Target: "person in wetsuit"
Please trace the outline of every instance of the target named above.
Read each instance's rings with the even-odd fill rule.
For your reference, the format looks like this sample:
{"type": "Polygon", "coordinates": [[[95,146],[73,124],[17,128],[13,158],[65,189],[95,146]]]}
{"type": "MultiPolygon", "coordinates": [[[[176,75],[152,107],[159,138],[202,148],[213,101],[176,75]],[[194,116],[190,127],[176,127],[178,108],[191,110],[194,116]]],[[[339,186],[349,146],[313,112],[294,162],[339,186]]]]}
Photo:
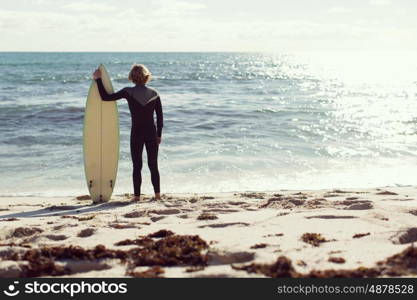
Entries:
{"type": "Polygon", "coordinates": [[[130,141],[131,154],[133,165],[133,175],[134,197],[132,200],[139,201],[140,197],[142,177],[141,176],[143,147],[146,147],[149,167],[156,200],[161,199],[160,194],[160,177],[158,167],[158,150],[161,139],[163,124],[163,115],[160,97],[156,90],[146,86],[151,78],[151,74],[145,66],[135,64],[130,71],[128,79],[134,83],[135,87],[126,87],[117,92],[112,94],[108,94],[103,85],[101,78],[101,71],[98,69],[92,74],[97,83],[100,95],[103,101],[115,101],[123,98],[127,100],[130,110],[132,123],[130,141]],[[154,120],[154,112],[156,112],[156,126],[154,120]]]}

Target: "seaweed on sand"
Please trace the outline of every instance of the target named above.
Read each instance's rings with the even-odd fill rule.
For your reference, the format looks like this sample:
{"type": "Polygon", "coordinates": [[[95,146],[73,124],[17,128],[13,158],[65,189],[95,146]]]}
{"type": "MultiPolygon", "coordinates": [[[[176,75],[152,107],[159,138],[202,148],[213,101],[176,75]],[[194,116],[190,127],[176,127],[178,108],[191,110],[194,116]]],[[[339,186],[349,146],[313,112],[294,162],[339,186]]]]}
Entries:
{"type": "Polygon", "coordinates": [[[244,266],[240,266],[240,267],[232,265],[232,268],[236,270],[243,270],[249,273],[253,273],[262,274],[266,276],[275,278],[282,277],[287,277],[296,278],[301,277],[301,274],[297,272],[294,268],[290,259],[284,256],[279,256],[275,263],[269,264],[260,264],[252,263],[248,265],[244,266]]]}
{"type": "Polygon", "coordinates": [[[362,238],[362,237],[370,235],[370,232],[366,233],[360,233],[353,235],[353,238],[362,238]]]}
{"type": "Polygon", "coordinates": [[[174,233],[172,231],[164,229],[163,229],[161,230],[160,230],[156,232],[152,233],[147,236],[150,238],[162,238],[174,235],[174,233]]]}
{"type": "Polygon", "coordinates": [[[133,276],[153,276],[160,275],[159,269],[149,269],[146,273],[133,271],[136,266],[172,266],[176,265],[187,266],[206,266],[208,259],[207,254],[203,254],[202,251],[208,248],[208,244],[198,236],[180,235],[171,235],[162,238],[156,241],[148,237],[141,240],[141,243],[137,242],[134,244],[141,246],[126,250],[117,250],[107,249],[104,245],[99,245],[92,249],[86,249],[76,246],[61,247],[63,246],[50,247],[46,247],[35,249],[29,249],[23,252],[11,252],[2,256],[2,260],[25,261],[29,264],[22,265],[19,277],[52,276],[56,276],[72,274],[72,271],[67,267],[56,264],[56,260],[65,260],[92,261],[104,259],[118,259],[127,264],[127,274],[133,276]]]}
{"type": "Polygon", "coordinates": [[[70,247],[45,247],[38,249],[30,249],[22,253],[14,252],[2,256],[2,260],[25,261],[28,263],[21,265],[19,277],[57,276],[72,274],[69,268],[56,264],[55,261],[58,260],[70,259],[75,260],[94,260],[106,258],[118,258],[123,260],[127,259],[127,255],[121,251],[108,250],[103,245],[99,245],[90,250],[86,250],[80,247],[68,246],[70,247]]]}
{"type": "Polygon", "coordinates": [[[278,257],[277,261],[271,264],[258,264],[254,263],[247,265],[237,267],[232,265],[233,269],[246,271],[249,273],[253,273],[262,274],[266,276],[276,278],[280,277],[303,278],[362,278],[369,277],[392,276],[404,276],[417,274],[417,248],[412,245],[403,251],[377,263],[377,265],[369,268],[365,267],[360,267],[353,269],[337,269],[313,270],[307,273],[300,273],[295,270],[290,259],[284,256],[278,257]]]}
{"type": "Polygon", "coordinates": [[[260,244],[256,244],[250,247],[250,249],[258,249],[265,248],[269,245],[265,243],[258,243],[260,244]]]}
{"type": "Polygon", "coordinates": [[[151,266],[156,265],[163,266],[186,265],[206,265],[208,260],[207,254],[202,254],[201,251],[208,248],[208,244],[198,236],[180,235],[174,235],[166,237],[155,242],[153,241],[141,248],[136,248],[129,250],[130,264],[132,266],[151,266]]]}
{"type": "Polygon", "coordinates": [[[149,244],[153,243],[153,241],[151,238],[145,237],[145,238],[130,240],[132,239],[128,239],[115,243],[115,246],[120,246],[133,245],[142,246],[146,246],[149,244]]]}
{"type": "Polygon", "coordinates": [[[342,264],[346,262],[346,260],[342,257],[329,257],[328,261],[333,263],[342,264]]]}
{"type": "Polygon", "coordinates": [[[305,233],[301,236],[301,240],[316,247],[320,246],[321,243],[332,241],[324,238],[321,234],[315,233],[305,233]]]}
{"type": "Polygon", "coordinates": [[[210,213],[203,213],[197,217],[197,220],[214,220],[219,218],[215,215],[210,213]]]}
{"type": "Polygon", "coordinates": [[[126,274],[133,277],[140,278],[161,278],[164,276],[160,276],[166,272],[159,266],[155,266],[150,268],[145,271],[140,272],[136,271],[128,271],[126,274]]]}

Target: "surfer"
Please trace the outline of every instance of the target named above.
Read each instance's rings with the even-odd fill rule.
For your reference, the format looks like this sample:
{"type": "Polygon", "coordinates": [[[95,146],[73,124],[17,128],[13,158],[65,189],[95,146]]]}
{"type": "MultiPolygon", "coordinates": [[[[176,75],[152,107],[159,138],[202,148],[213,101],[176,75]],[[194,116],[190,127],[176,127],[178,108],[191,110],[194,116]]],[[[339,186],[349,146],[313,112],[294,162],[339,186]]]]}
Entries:
{"type": "Polygon", "coordinates": [[[147,68],[143,65],[134,64],[131,69],[129,74],[128,79],[134,83],[135,87],[126,87],[117,92],[112,94],[108,94],[103,85],[101,78],[101,71],[98,69],[92,74],[97,83],[99,92],[103,101],[115,101],[123,98],[127,100],[130,110],[132,123],[130,141],[131,154],[133,165],[133,176],[134,196],[131,200],[139,201],[140,197],[142,178],[141,176],[143,147],[146,146],[149,167],[156,200],[160,200],[160,177],[158,167],[158,150],[161,139],[163,124],[163,115],[161,102],[159,94],[156,90],[145,85],[151,80],[151,74],[147,68]],[[154,112],[156,112],[156,127],[154,120],[154,112]]]}

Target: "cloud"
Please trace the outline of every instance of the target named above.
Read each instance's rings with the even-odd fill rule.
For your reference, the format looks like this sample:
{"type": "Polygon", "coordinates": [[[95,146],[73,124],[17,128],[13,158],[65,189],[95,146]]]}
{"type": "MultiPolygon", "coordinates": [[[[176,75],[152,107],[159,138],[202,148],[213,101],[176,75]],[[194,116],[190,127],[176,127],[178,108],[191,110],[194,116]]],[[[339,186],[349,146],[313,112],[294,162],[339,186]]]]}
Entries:
{"type": "MultiPolygon", "coordinates": [[[[244,18],[231,15],[230,18],[213,20],[213,15],[208,13],[205,5],[197,2],[162,0],[145,7],[134,6],[112,7],[110,2],[81,2],[63,3],[66,7],[53,6],[43,7],[39,10],[0,10],[0,35],[2,39],[0,50],[5,51],[184,51],[279,51],[284,52],[304,50],[373,48],[378,49],[396,48],[401,49],[417,49],[417,41],[412,37],[417,34],[416,26],[385,23],[384,19],[365,18],[359,23],[357,18],[331,18],[324,14],[320,18],[286,19],[244,18]],[[103,23],[103,14],[112,14],[103,23]]],[[[347,11],[341,7],[332,7],[329,13],[343,13],[347,11]]]]}
{"type": "Polygon", "coordinates": [[[391,1],[389,0],[370,0],[369,3],[370,5],[375,6],[387,6],[391,4],[391,1]]]}
{"type": "Polygon", "coordinates": [[[66,9],[73,11],[80,12],[104,12],[115,11],[117,8],[108,4],[104,3],[85,2],[86,1],[80,2],[82,1],[78,2],[74,2],[64,5],[63,8],[66,9]]]}
{"type": "Polygon", "coordinates": [[[330,8],[325,12],[332,14],[348,13],[352,11],[353,10],[345,7],[339,6],[335,6],[330,8]]]}
{"type": "Polygon", "coordinates": [[[163,17],[169,17],[183,15],[183,16],[193,14],[206,8],[206,5],[201,3],[181,1],[171,0],[159,0],[156,4],[155,9],[151,12],[154,16],[163,17]]]}

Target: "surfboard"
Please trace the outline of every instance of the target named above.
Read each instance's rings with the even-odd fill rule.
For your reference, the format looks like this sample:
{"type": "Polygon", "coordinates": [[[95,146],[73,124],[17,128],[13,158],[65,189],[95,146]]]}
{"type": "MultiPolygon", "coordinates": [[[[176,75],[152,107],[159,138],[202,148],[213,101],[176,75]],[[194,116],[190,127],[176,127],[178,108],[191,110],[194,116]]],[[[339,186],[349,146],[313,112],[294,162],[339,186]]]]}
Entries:
{"type": "MultiPolygon", "coordinates": [[[[119,126],[118,113],[116,101],[102,101],[98,89],[96,81],[93,79],[88,93],[84,117],[83,142],[84,163],[85,175],[89,192],[94,203],[105,202],[110,199],[115,185],[117,173],[119,156],[119,126]]],[[[108,93],[113,93],[114,91],[110,78],[106,69],[102,63],[99,67],[102,74],[102,81],[105,88],[108,93]]]]}

